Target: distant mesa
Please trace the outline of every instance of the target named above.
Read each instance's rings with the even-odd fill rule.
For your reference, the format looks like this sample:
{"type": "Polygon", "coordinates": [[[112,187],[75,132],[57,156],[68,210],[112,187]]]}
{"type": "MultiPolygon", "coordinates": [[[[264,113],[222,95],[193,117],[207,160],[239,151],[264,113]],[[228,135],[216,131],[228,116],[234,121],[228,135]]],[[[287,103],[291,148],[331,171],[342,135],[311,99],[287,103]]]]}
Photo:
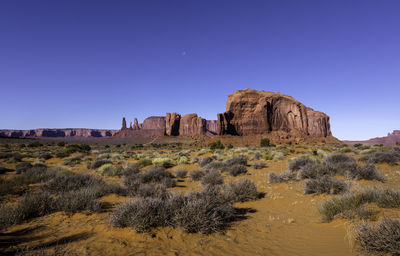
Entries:
{"type": "Polygon", "coordinates": [[[393,145],[399,143],[400,143],[400,130],[395,130],[391,133],[388,133],[387,136],[381,137],[372,138],[368,140],[356,141],[343,141],[344,143],[353,144],[359,143],[369,145],[381,144],[386,145],[393,145]]]}
{"type": "Polygon", "coordinates": [[[78,128],[54,129],[49,129],[44,129],[19,130],[0,130],[0,137],[23,138],[61,138],[84,137],[89,137],[98,138],[107,137],[111,137],[119,131],[117,130],[93,129],[78,128]]]}
{"type": "Polygon", "coordinates": [[[126,117],[122,118],[122,125],[120,130],[76,129],[46,129],[24,130],[0,130],[0,136],[7,137],[92,137],[99,138],[104,137],[127,138],[153,138],[163,136],[199,137],[204,138],[218,136],[222,138],[228,136],[244,137],[248,136],[259,137],[268,137],[277,143],[326,142],[340,142],[331,134],[329,116],[324,113],[316,111],[304,105],[290,96],[272,92],[245,89],[237,91],[229,95],[226,105],[226,111],[217,115],[217,120],[207,120],[194,113],[183,115],[176,112],[168,113],[164,116],[150,116],[141,123],[135,118],[129,121],[128,127],[126,117]]]}

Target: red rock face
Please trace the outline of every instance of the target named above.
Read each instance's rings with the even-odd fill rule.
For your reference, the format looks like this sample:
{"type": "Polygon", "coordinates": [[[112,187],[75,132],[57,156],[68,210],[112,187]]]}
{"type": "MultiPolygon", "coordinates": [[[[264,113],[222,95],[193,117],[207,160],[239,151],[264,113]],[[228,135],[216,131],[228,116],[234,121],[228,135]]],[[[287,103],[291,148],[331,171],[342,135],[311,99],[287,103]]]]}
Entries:
{"type": "Polygon", "coordinates": [[[152,116],[147,118],[143,121],[141,129],[148,130],[162,130],[164,135],[166,124],[166,118],[162,116],[152,116]]]}
{"type": "Polygon", "coordinates": [[[126,129],[127,128],[126,121],[125,117],[123,117],[122,121],[122,125],[121,130],[126,129]]]}
{"type": "Polygon", "coordinates": [[[197,116],[197,114],[187,114],[181,118],[179,128],[179,135],[183,136],[204,135],[205,135],[206,131],[206,120],[203,118],[197,116]]]}
{"type": "Polygon", "coordinates": [[[206,131],[207,135],[211,136],[219,134],[218,133],[218,124],[217,120],[206,120],[206,131]]]}
{"type": "Polygon", "coordinates": [[[325,114],[308,108],[293,98],[279,93],[260,91],[247,89],[241,90],[229,95],[226,107],[226,112],[218,115],[218,133],[221,135],[227,134],[236,135],[247,135],[266,134],[275,131],[282,131],[289,132],[294,131],[299,132],[305,135],[309,135],[317,137],[326,137],[331,135],[329,121],[329,117],[325,114]]]}
{"type": "Polygon", "coordinates": [[[173,112],[175,113],[166,113],[166,130],[165,134],[168,136],[177,136],[179,135],[179,131],[181,116],[180,114],[173,112]]]}

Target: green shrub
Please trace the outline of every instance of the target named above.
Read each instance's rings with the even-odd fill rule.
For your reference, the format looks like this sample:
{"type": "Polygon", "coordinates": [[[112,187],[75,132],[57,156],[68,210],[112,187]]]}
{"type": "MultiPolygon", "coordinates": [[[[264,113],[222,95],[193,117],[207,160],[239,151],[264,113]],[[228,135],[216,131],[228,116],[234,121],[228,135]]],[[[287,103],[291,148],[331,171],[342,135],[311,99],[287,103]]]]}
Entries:
{"type": "Polygon", "coordinates": [[[137,161],[136,164],[139,168],[142,168],[146,166],[152,165],[152,161],[149,159],[141,159],[137,161]]]}
{"type": "Polygon", "coordinates": [[[170,158],[157,158],[153,159],[152,163],[154,166],[158,166],[166,168],[169,168],[175,166],[175,162],[170,158]]]}
{"type": "Polygon", "coordinates": [[[266,138],[264,138],[260,140],[260,146],[263,147],[269,147],[270,145],[270,139],[266,138]]]}
{"type": "Polygon", "coordinates": [[[218,141],[215,141],[209,144],[209,148],[212,150],[220,149],[224,149],[225,148],[223,144],[222,144],[220,140],[216,140],[218,141]]]}

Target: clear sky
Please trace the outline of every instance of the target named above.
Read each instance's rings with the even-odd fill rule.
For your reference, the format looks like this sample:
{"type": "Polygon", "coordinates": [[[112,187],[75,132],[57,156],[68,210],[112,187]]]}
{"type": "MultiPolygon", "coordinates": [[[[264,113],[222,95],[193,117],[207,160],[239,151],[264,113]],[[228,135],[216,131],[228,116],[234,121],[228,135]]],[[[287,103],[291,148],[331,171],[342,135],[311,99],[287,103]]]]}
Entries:
{"type": "Polygon", "coordinates": [[[33,128],[120,128],[122,117],[143,119],[151,115],[163,115],[167,112],[196,113],[208,119],[216,119],[216,113],[224,112],[228,93],[245,88],[279,92],[290,95],[310,107],[330,115],[333,135],[341,139],[364,139],[384,135],[391,130],[400,128],[400,0],[394,0],[331,0],[259,0],[185,0],[179,1],[121,0],[48,0],[2,0],[0,4],[0,128],[26,129],[33,128]]]}

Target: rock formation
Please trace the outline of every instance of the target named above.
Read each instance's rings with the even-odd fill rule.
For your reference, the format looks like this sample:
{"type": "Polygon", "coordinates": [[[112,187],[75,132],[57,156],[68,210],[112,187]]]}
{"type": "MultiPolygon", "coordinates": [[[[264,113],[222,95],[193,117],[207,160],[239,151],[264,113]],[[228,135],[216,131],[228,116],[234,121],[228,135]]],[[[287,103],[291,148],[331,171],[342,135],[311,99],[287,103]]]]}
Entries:
{"type": "Polygon", "coordinates": [[[166,118],[162,116],[152,116],[145,119],[142,124],[142,129],[147,130],[162,130],[162,134],[164,134],[166,126],[166,118]]]}
{"type": "Polygon", "coordinates": [[[308,136],[323,137],[331,136],[329,117],[325,114],[314,110],[305,106],[293,98],[289,96],[278,93],[247,89],[240,90],[228,96],[225,113],[218,114],[218,134],[223,135],[227,134],[234,135],[252,135],[267,134],[273,131],[283,131],[288,133],[293,132],[308,136]]]}
{"type": "Polygon", "coordinates": [[[378,144],[389,145],[394,145],[398,143],[400,143],[400,130],[395,130],[391,133],[388,133],[387,136],[382,137],[378,137],[372,138],[368,140],[356,141],[343,141],[344,143],[353,144],[359,143],[363,144],[372,145],[378,144]]]}
{"type": "Polygon", "coordinates": [[[134,122],[133,129],[135,130],[139,130],[141,128],[138,122],[137,118],[134,118],[134,122]]]}
{"type": "Polygon", "coordinates": [[[175,112],[173,113],[166,113],[166,130],[165,134],[168,136],[178,136],[179,134],[179,129],[180,125],[181,115],[175,112]]]}
{"type": "Polygon", "coordinates": [[[125,117],[123,117],[122,121],[122,125],[121,130],[126,129],[127,128],[126,121],[125,117]]]}
{"type": "Polygon", "coordinates": [[[0,130],[0,137],[26,138],[59,138],[80,137],[111,137],[119,131],[117,130],[93,129],[75,128],[77,129],[70,128],[65,129],[43,129],[21,130],[0,130]]]}
{"type": "Polygon", "coordinates": [[[213,136],[218,134],[218,124],[217,120],[206,120],[206,132],[208,136],[213,136]]]}
{"type": "Polygon", "coordinates": [[[188,136],[205,135],[206,131],[206,121],[204,118],[198,117],[198,115],[194,113],[192,114],[188,114],[184,116],[180,119],[179,131],[179,135],[184,136],[188,136]]]}

